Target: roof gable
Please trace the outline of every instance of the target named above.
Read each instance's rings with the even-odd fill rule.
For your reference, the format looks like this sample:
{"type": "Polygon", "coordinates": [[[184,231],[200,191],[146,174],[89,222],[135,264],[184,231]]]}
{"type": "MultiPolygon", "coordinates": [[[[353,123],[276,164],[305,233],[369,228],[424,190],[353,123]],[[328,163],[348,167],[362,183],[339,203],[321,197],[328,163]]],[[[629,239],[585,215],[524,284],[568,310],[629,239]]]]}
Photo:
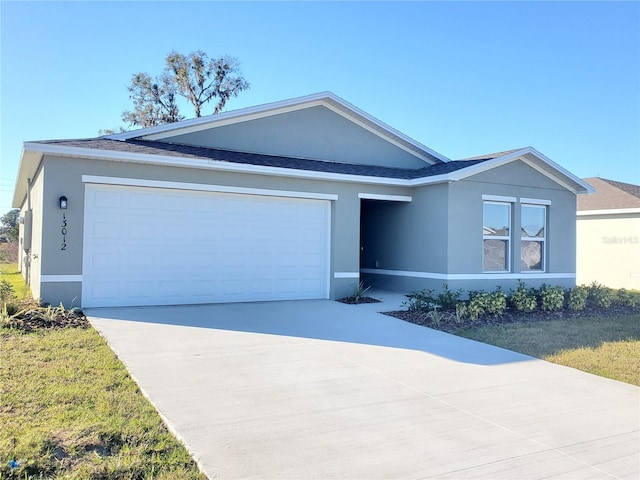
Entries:
{"type": "Polygon", "coordinates": [[[449,160],[447,158],[403,134],[329,92],[325,92],[294,99],[139,130],[111,135],[105,138],[117,140],[140,139],[279,156],[290,156],[315,160],[357,163],[368,163],[380,166],[408,168],[419,168],[449,160]]]}

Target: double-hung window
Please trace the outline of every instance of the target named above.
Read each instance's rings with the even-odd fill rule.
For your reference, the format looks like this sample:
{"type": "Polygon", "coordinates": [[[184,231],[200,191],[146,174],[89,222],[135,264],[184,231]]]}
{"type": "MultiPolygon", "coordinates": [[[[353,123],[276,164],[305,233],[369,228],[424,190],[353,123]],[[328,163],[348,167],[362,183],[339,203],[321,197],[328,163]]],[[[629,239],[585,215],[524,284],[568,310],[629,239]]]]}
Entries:
{"type": "Polygon", "coordinates": [[[521,204],[521,271],[545,271],[546,217],[546,206],[542,205],[533,205],[521,204]]]}
{"type": "Polygon", "coordinates": [[[483,271],[488,272],[506,272],[510,270],[510,243],[511,221],[511,204],[506,202],[486,201],[483,204],[483,271]]]}

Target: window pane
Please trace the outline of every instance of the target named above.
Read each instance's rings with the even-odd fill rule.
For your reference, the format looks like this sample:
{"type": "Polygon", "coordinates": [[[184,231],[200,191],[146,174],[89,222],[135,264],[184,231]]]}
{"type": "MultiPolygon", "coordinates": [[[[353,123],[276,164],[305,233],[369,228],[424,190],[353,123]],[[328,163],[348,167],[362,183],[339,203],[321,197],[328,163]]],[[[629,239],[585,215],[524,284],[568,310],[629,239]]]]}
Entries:
{"type": "Polygon", "coordinates": [[[491,239],[489,240],[484,240],[484,259],[483,264],[484,271],[507,271],[507,264],[508,240],[497,240],[491,239]]]}
{"type": "Polygon", "coordinates": [[[483,222],[483,235],[488,236],[509,236],[510,222],[510,206],[507,204],[502,204],[484,203],[483,222]]]}
{"type": "Polygon", "coordinates": [[[521,213],[522,213],[521,224],[521,237],[537,237],[544,238],[545,234],[545,207],[522,206],[521,213]]]}
{"type": "Polygon", "coordinates": [[[543,262],[544,242],[536,241],[522,241],[521,248],[521,271],[534,270],[543,270],[543,262]]]}

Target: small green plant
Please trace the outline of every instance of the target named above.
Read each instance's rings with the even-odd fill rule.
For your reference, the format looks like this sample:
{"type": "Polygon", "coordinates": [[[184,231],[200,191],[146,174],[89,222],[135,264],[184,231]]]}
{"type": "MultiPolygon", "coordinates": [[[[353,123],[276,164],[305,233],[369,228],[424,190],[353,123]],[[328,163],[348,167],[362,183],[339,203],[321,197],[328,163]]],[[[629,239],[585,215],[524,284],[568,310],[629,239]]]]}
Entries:
{"type": "Polygon", "coordinates": [[[0,302],[7,302],[11,300],[15,297],[15,293],[12,285],[8,281],[3,279],[4,280],[0,280],[0,302]]]}
{"type": "Polygon", "coordinates": [[[510,304],[516,311],[528,313],[534,311],[537,306],[536,290],[532,288],[527,288],[525,283],[521,281],[518,281],[518,286],[516,290],[511,292],[510,296],[508,298],[510,304]]]}
{"type": "Polygon", "coordinates": [[[588,300],[595,306],[599,308],[606,308],[610,307],[612,302],[610,289],[594,281],[589,287],[589,291],[588,300]]]}
{"type": "Polygon", "coordinates": [[[469,302],[467,308],[468,313],[471,320],[475,320],[485,313],[485,307],[488,302],[489,295],[487,292],[479,291],[469,291],[469,302]]]}
{"type": "Polygon", "coordinates": [[[456,324],[461,325],[463,324],[465,320],[468,316],[468,308],[466,304],[462,302],[458,302],[455,307],[455,317],[454,319],[456,324]]]}
{"type": "Polygon", "coordinates": [[[564,305],[564,291],[562,287],[558,286],[554,287],[546,284],[543,284],[539,292],[540,300],[540,304],[543,311],[551,312],[561,310],[564,305]]]}
{"type": "Polygon", "coordinates": [[[412,311],[418,311],[429,312],[437,303],[435,299],[433,290],[422,289],[424,290],[416,291],[409,295],[409,299],[403,302],[402,306],[412,311]]]}
{"type": "Polygon", "coordinates": [[[442,309],[447,310],[453,310],[456,306],[459,301],[463,290],[459,289],[455,291],[450,290],[446,281],[443,285],[443,291],[436,296],[435,301],[442,309]]]}
{"type": "MultiPolygon", "coordinates": [[[[354,288],[353,292],[351,296],[353,298],[356,303],[361,303],[360,302],[365,295],[370,289],[371,288],[370,286],[365,288],[364,286],[364,282],[360,281],[354,288]]],[[[61,306],[62,308],[62,303],[61,306]]]]}
{"type": "Polygon", "coordinates": [[[438,311],[438,306],[434,305],[431,311],[427,312],[426,316],[434,325],[439,327],[443,320],[444,320],[445,316],[443,313],[438,311]]]}
{"type": "Polygon", "coordinates": [[[616,297],[616,303],[622,306],[635,307],[636,303],[636,299],[632,293],[625,289],[622,288],[618,290],[616,297]]]}
{"type": "Polygon", "coordinates": [[[586,308],[588,293],[589,295],[589,289],[587,286],[581,285],[568,290],[568,306],[570,310],[577,311],[581,311],[586,308]]]}

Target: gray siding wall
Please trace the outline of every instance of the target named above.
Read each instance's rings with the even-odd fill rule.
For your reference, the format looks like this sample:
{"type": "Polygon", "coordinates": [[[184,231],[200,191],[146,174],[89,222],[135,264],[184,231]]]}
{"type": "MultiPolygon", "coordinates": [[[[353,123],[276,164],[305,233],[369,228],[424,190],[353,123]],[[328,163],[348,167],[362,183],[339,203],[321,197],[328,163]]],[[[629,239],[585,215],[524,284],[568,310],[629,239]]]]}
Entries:
{"type": "MultiPolygon", "coordinates": [[[[393,195],[406,195],[407,189],[403,188],[337,182],[333,182],[215,171],[204,169],[184,168],[153,165],[46,156],[43,161],[46,170],[42,214],[42,224],[46,247],[42,260],[42,273],[49,275],[82,275],[82,270],[85,186],[81,177],[85,175],[192,183],[198,184],[234,186],[263,189],[335,194],[340,198],[332,203],[331,244],[331,298],[339,298],[349,295],[358,282],[358,278],[334,278],[334,273],[359,273],[360,236],[359,232],[360,200],[357,195],[362,192],[393,195]],[[58,206],[58,199],[62,195],[68,197],[66,250],[60,250],[62,213],[58,206]]],[[[55,304],[75,298],[74,306],[81,304],[81,282],[48,283],[42,293],[42,300],[55,304]]]]}
{"type": "Polygon", "coordinates": [[[168,138],[163,141],[255,153],[339,162],[409,168],[419,168],[429,165],[422,160],[348,120],[323,106],[310,108],[281,114],[168,138]]]}

